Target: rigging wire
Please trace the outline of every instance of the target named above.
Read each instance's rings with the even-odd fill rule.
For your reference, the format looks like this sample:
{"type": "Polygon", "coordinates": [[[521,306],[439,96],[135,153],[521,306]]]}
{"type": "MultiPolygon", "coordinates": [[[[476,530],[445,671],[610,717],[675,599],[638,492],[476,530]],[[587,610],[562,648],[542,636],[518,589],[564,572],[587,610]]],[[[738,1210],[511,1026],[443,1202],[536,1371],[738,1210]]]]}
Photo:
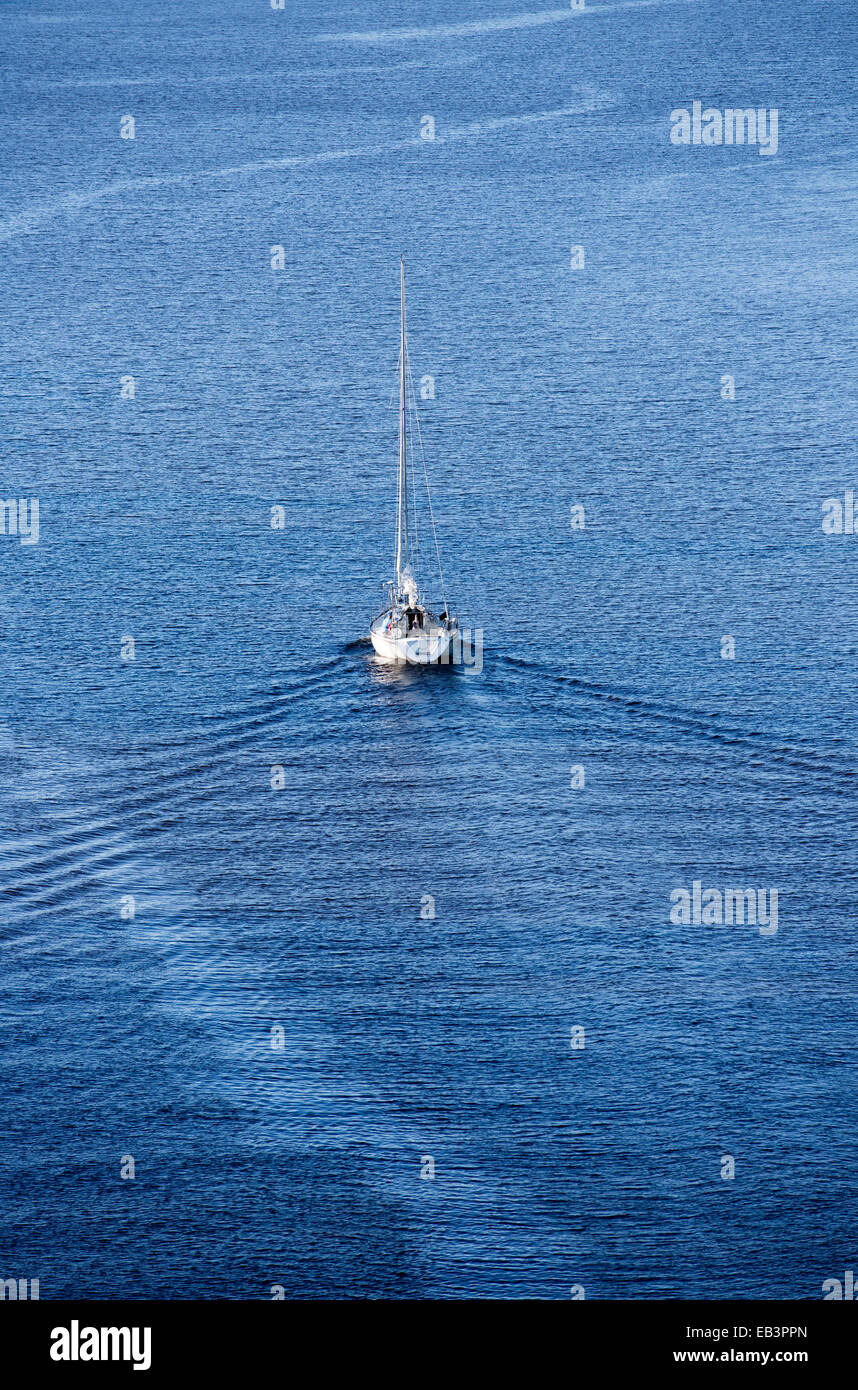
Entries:
{"type": "MultiPolygon", "coordinates": [[[[414,455],[414,426],[416,425],[435,551],[445,613],[449,616],[449,608],[433,509],[419,415],[409,353],[406,339],[405,356],[407,432],[411,445],[412,459],[414,455]]],[[[419,573],[419,541],[417,521],[416,483],[415,474],[416,470],[412,468],[412,504],[414,519],[414,538],[415,562],[413,569],[415,576],[419,573]]],[[[401,374],[402,350],[397,355],[397,379],[401,374]]],[[[394,382],[387,409],[392,409],[396,387],[394,382]]],[[[399,546],[394,542],[394,570],[399,546]]]]}
{"type": "Polygon", "coordinates": [[[410,384],[414,415],[420,448],[429,511],[444,606],[444,611],[449,615],[449,606],[447,601],[445,584],[441,562],[436,528],[429,484],[421,429],[414,388],[413,377],[410,366],[410,356],[407,351],[406,344],[406,358],[407,380],[410,384]]]}
{"type": "MultiPolygon", "coordinates": [[[[399,489],[397,484],[397,525],[395,529],[394,544],[394,553],[392,569],[393,574],[396,575],[396,563],[399,547],[399,516],[400,512],[399,501],[399,489]]],[[[392,408],[401,368],[401,350],[397,355],[396,378],[392,387],[388,407],[388,411],[392,408]]]]}
{"type": "MultiPolygon", "coordinates": [[[[406,396],[408,435],[412,459],[414,455],[413,440],[413,420],[416,413],[416,404],[413,404],[413,380],[411,375],[410,358],[408,353],[406,339],[406,385],[411,387],[410,398],[407,391],[406,396]]],[[[420,571],[420,560],[415,471],[413,467],[411,471],[413,524],[415,559],[412,569],[416,581],[420,571]]]]}

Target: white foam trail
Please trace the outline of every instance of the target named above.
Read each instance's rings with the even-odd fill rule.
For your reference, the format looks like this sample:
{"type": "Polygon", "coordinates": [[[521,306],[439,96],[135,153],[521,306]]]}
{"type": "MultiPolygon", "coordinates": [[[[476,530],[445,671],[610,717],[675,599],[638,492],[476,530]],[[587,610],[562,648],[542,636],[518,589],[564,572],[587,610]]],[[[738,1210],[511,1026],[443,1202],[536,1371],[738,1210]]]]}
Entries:
{"type": "Polygon", "coordinates": [[[318,42],[393,42],[402,40],[463,37],[505,30],[525,28],[568,20],[583,13],[570,8],[500,17],[478,21],[450,25],[339,33],[324,33],[314,36],[318,42]]]}
{"type": "MultiPolygon", "coordinates": [[[[347,159],[373,157],[393,152],[426,146],[428,142],[416,137],[374,145],[267,159],[234,166],[169,175],[117,180],[88,191],[78,191],[26,208],[0,225],[0,244],[35,230],[61,213],[71,213],[94,205],[106,199],[128,193],[144,192],[150,189],[246,176],[278,169],[282,170],[347,159]]],[[[611,102],[605,95],[595,94],[582,104],[547,111],[507,116],[439,132],[434,144],[471,137],[475,138],[499,129],[526,125],[585,114],[607,107],[611,102]]]]}
{"type": "Polygon", "coordinates": [[[668,3],[692,3],[694,0],[620,0],[613,4],[589,6],[583,10],[570,7],[498,17],[477,21],[448,25],[339,33],[322,33],[314,36],[318,42],[381,43],[425,39],[467,37],[508,30],[517,30],[549,24],[610,14],[616,11],[653,7],[668,3]]]}
{"type": "Polygon", "coordinates": [[[75,14],[46,14],[38,15],[10,14],[6,16],[7,20],[37,25],[60,24],[74,22],[79,22],[84,19],[84,14],[79,13],[75,14]]]}
{"type": "Polygon", "coordinates": [[[606,109],[612,104],[608,96],[594,95],[590,103],[582,106],[558,108],[554,110],[498,118],[444,131],[436,137],[436,143],[475,136],[510,127],[524,126],[564,117],[585,114],[602,109],[606,109]]]}

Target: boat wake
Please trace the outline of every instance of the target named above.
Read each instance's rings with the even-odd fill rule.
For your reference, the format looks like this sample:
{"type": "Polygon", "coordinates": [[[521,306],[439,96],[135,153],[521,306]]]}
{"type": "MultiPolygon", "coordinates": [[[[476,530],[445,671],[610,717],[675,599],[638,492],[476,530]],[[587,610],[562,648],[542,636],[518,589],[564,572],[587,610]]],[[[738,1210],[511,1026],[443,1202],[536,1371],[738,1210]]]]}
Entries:
{"type": "Polygon", "coordinates": [[[24,917],[90,908],[117,918],[119,896],[142,893],[150,907],[163,900],[163,873],[146,848],[151,840],[169,831],[184,811],[209,804],[215,785],[235,783],[235,755],[265,744],[294,703],[308,698],[318,688],[329,694],[342,662],[333,658],[280,682],[275,689],[252,695],[241,706],[201,716],[193,727],[149,739],[141,750],[123,749],[97,768],[67,755],[47,754],[7,738],[3,755],[6,765],[7,822],[21,826],[21,832],[0,842],[0,900],[24,917]],[[95,786],[99,794],[91,801],[77,798],[71,788],[77,785],[95,786]]]}
{"type": "MultiPolygon", "coordinates": [[[[166,72],[140,77],[118,75],[101,77],[59,79],[52,81],[41,78],[25,84],[40,89],[88,89],[158,87],[227,86],[257,82],[293,81],[303,79],[318,79],[322,82],[353,75],[361,77],[379,75],[386,77],[392,72],[426,67],[422,59],[404,59],[393,63],[359,63],[283,69],[265,69],[207,74],[194,74],[186,71],[166,72]]],[[[466,66],[476,61],[475,57],[455,56],[437,65],[443,67],[466,66]]]]}
{"type": "Polygon", "coordinates": [[[679,705],[620,686],[596,681],[568,672],[563,672],[534,661],[508,654],[500,656],[500,665],[518,678],[527,677],[525,687],[519,691],[520,698],[529,705],[542,685],[551,691],[549,698],[560,719],[564,717],[563,697],[568,701],[564,714],[572,720],[578,712],[587,712],[587,730],[614,736],[618,743],[631,734],[659,741],[679,738],[704,743],[757,765],[765,763],[803,777],[817,777],[842,786],[843,790],[854,790],[854,780],[839,744],[826,748],[819,741],[792,733],[779,737],[777,730],[755,726],[734,715],[679,705]],[[595,723],[591,712],[604,709],[603,722],[595,723]]]}
{"type": "MultiPolygon", "coordinates": [[[[192,185],[202,181],[218,182],[281,170],[298,170],[326,163],[356,159],[375,158],[399,151],[425,149],[427,143],[418,136],[372,145],[351,147],[252,161],[243,164],[189,171],[181,173],[115,180],[90,189],[75,190],[24,208],[0,225],[0,244],[33,232],[60,215],[82,212],[107,200],[146,193],[151,190],[192,185]]],[[[438,132],[435,143],[483,137],[499,130],[555,121],[590,113],[598,109],[606,109],[613,104],[608,94],[585,94],[581,102],[544,111],[507,115],[438,132]]]]}

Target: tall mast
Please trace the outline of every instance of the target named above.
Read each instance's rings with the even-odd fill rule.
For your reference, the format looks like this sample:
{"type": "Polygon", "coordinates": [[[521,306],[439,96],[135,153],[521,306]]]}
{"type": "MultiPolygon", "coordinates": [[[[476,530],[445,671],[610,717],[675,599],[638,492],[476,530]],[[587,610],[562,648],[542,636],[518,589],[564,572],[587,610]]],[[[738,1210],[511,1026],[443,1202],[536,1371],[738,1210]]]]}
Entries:
{"type": "Polygon", "coordinates": [[[406,331],[404,285],[404,262],[401,257],[401,334],[400,359],[399,458],[396,561],[397,594],[402,592],[402,570],[408,565],[409,559],[407,473],[406,415],[406,331]]]}

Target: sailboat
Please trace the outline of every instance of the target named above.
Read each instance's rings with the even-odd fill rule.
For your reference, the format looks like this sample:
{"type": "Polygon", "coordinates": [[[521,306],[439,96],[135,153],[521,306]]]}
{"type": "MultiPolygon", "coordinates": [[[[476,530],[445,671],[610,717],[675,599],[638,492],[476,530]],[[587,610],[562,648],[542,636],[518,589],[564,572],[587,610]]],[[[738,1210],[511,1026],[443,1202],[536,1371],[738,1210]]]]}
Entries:
{"type": "Polygon", "coordinates": [[[398,368],[399,394],[399,448],[394,580],[386,581],[387,601],[385,608],[371,621],[370,634],[375,653],[384,662],[424,666],[450,661],[458,621],[450,615],[445,592],[416,404],[408,354],[405,308],[404,261],[400,261],[400,350],[398,368]],[[433,611],[419,581],[420,558],[414,468],[409,471],[409,452],[414,453],[414,420],[423,463],[429,517],[433,534],[444,607],[439,616],[433,611]],[[409,512],[409,480],[411,488],[411,507],[409,512]]]}

